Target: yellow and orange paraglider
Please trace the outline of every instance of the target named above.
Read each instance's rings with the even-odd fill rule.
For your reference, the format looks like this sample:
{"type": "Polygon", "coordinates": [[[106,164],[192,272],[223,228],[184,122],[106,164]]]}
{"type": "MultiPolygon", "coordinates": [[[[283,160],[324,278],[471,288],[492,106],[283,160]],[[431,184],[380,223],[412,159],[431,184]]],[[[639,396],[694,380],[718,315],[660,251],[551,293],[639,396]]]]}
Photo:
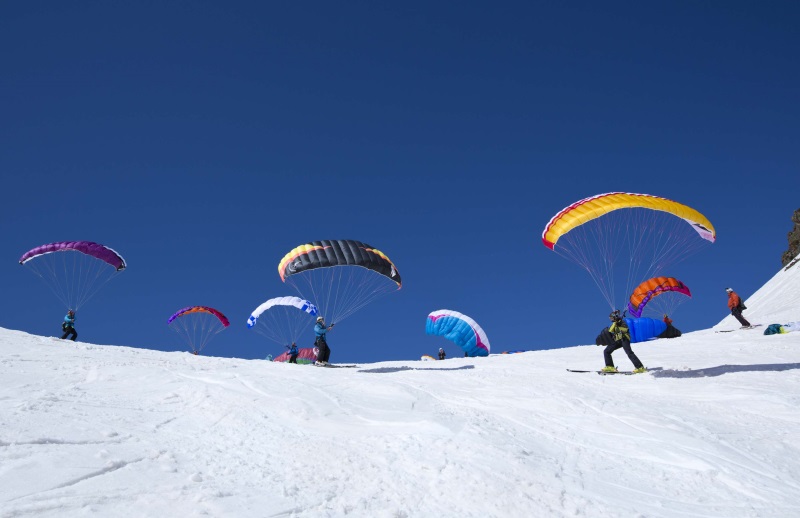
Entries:
{"type": "Polygon", "coordinates": [[[716,232],[711,222],[696,209],[666,198],[645,194],[614,192],[592,196],[578,201],[560,211],[549,220],[542,233],[542,241],[545,246],[576,263],[588,272],[612,309],[625,308],[634,288],[645,280],[663,274],[667,267],[675,264],[716,240],[716,232]]]}
{"type": "Polygon", "coordinates": [[[713,243],[717,237],[712,224],[705,216],[690,207],[668,199],[650,195],[619,192],[614,192],[589,197],[574,203],[561,211],[553,217],[545,228],[542,237],[543,243],[552,250],[560,237],[586,222],[598,218],[611,212],[622,209],[640,208],[666,212],[684,220],[696,230],[700,237],[713,243]]]}

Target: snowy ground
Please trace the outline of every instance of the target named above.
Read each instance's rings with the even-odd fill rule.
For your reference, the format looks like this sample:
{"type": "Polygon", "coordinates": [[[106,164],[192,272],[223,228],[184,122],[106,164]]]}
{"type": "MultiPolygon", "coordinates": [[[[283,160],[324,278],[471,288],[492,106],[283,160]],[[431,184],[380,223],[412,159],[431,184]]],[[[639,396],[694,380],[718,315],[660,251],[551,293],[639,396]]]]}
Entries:
{"type": "MultiPolygon", "coordinates": [[[[438,362],[390,362],[332,369],[67,342],[0,328],[0,516],[200,516],[529,517],[534,516],[797,517],[800,507],[800,333],[764,336],[761,329],[722,333],[708,330],[634,346],[651,374],[629,376],[568,373],[565,368],[601,368],[602,349],[592,346],[474,359],[459,358],[438,362]]],[[[800,320],[800,268],[780,273],[748,302],[750,320],[766,324],[800,320]]],[[[619,367],[631,367],[622,350],[614,354],[619,367]]],[[[718,327],[736,327],[725,319],[718,327]]]]}

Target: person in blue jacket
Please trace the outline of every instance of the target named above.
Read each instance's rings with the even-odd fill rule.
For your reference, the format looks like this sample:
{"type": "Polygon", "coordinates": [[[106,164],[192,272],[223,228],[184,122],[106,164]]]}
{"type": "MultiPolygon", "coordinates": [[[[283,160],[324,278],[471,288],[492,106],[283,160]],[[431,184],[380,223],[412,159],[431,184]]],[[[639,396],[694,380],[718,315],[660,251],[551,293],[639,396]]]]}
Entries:
{"type": "Polygon", "coordinates": [[[71,308],[67,314],[64,318],[64,322],[62,324],[62,329],[64,333],[61,338],[66,339],[70,335],[72,335],[72,341],[76,341],[78,335],[74,327],[75,321],[75,313],[71,308]]]}
{"type": "Polygon", "coordinates": [[[291,348],[289,350],[289,355],[290,357],[288,361],[288,363],[293,363],[297,364],[297,359],[299,352],[296,343],[292,342],[291,346],[286,346],[291,348]]]}
{"type": "Polygon", "coordinates": [[[328,326],[325,325],[324,318],[320,316],[317,319],[314,330],[316,335],[315,344],[319,351],[315,365],[319,365],[323,366],[328,365],[328,361],[330,354],[330,349],[327,343],[326,336],[327,332],[334,327],[335,323],[328,326]]]}

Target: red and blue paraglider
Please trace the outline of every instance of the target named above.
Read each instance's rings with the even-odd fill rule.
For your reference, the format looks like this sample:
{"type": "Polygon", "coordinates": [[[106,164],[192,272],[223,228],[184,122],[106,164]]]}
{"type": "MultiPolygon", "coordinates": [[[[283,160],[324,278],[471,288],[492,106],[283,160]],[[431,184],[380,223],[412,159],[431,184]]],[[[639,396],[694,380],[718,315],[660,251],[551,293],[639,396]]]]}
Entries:
{"type": "Polygon", "coordinates": [[[191,306],[179,310],[168,319],[168,326],[180,335],[187,344],[193,354],[199,354],[214,336],[229,327],[230,323],[226,316],[214,308],[203,306],[191,306]]]}

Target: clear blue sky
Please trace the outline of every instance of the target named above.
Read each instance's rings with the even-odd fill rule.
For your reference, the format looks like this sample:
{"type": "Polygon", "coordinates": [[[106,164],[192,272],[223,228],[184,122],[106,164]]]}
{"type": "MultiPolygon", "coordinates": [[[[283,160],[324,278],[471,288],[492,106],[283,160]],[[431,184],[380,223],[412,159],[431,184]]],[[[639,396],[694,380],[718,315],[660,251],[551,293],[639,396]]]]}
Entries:
{"type": "MultiPolygon", "coordinates": [[[[0,211],[4,261],[0,262],[0,326],[51,336],[60,332],[63,305],[16,260],[31,247],[53,241],[90,239],[121,251],[130,267],[81,310],[77,328],[83,341],[170,350],[186,350],[165,322],[176,309],[195,304],[215,306],[234,323],[205,349],[208,355],[259,358],[282,351],[244,326],[251,310],[270,297],[296,294],[277,277],[277,262],[294,246],[317,239],[357,239],[377,247],[395,261],[405,286],[346,320],[330,339],[333,362],[418,358],[443,346],[454,356],[457,347],[423,332],[427,313],[444,307],[469,314],[484,327],[495,352],[589,344],[607,322],[608,306],[583,270],[542,246],[541,230],[553,214],[579,198],[608,191],[642,192],[667,197],[697,208],[717,226],[718,242],[680,265],[675,273],[691,286],[695,299],[681,307],[675,322],[684,332],[713,325],[726,315],[726,285],[748,296],[778,270],[800,190],[800,66],[800,6],[795,2],[554,3],[550,2],[400,2],[390,6],[367,2],[3,2],[0,11],[0,166],[5,196],[0,211]]],[[[646,364],[646,344],[637,347],[646,364]]]]}

